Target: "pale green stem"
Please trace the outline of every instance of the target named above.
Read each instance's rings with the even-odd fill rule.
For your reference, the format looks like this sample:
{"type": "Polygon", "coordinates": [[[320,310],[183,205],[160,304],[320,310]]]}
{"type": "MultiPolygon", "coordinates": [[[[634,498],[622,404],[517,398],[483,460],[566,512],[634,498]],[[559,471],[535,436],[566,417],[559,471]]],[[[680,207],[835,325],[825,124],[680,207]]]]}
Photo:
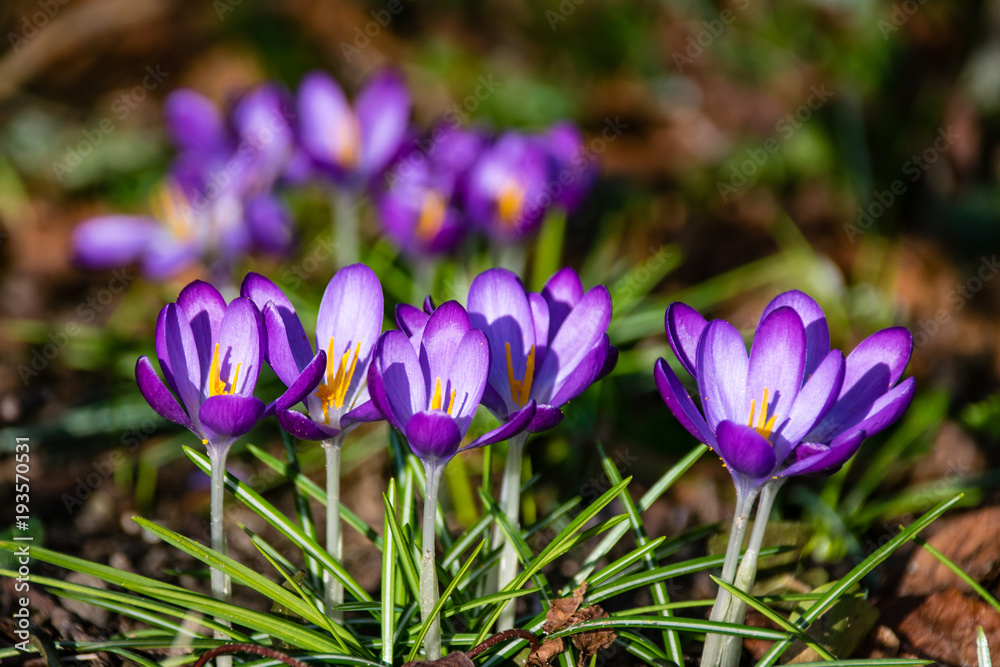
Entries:
{"type": "MultiPolygon", "coordinates": [[[[500,505],[508,521],[515,531],[520,531],[519,514],[522,461],[524,449],[529,432],[525,431],[508,439],[508,452],[502,485],[500,505]]],[[[514,541],[505,540],[503,533],[497,525],[494,534],[493,548],[503,545],[498,569],[497,590],[501,590],[515,579],[518,562],[514,541]]],[[[497,631],[503,631],[513,628],[516,609],[515,602],[511,601],[504,608],[499,617],[497,631]]]]}
{"type": "Polygon", "coordinates": [[[341,190],[334,193],[332,199],[333,224],[335,235],[335,251],[338,268],[342,268],[357,262],[359,258],[359,237],[358,200],[353,194],[346,190],[341,190]]]}
{"type": "MultiPolygon", "coordinates": [[[[740,563],[734,582],[734,586],[744,591],[750,592],[755,580],[759,555],[762,547],[769,516],[776,496],[785,478],[770,481],[765,485],[758,504],[754,526],[744,555],[740,563]]],[[[724,667],[735,667],[739,664],[742,652],[743,638],[734,636],[723,636],[720,665],[724,667]]],[[[727,615],[720,620],[731,623],[741,624],[745,621],[747,604],[735,596],[731,602],[727,615]]]]}
{"type": "MultiPolygon", "coordinates": [[[[724,582],[732,583],[735,578],[737,565],[751,510],[759,489],[744,490],[737,484],[737,501],[721,577],[724,582]]],[[[706,636],[701,665],[705,667],[718,667],[721,655],[723,635],[711,633],[706,636]]],[[[727,615],[733,597],[726,591],[720,588],[709,619],[717,622],[727,615]]]]}
{"type": "MultiPolygon", "coordinates": [[[[342,542],[340,500],[340,457],[343,434],[338,434],[336,437],[323,441],[326,456],[327,496],[326,530],[327,534],[327,551],[335,561],[342,562],[342,542]]],[[[337,623],[342,623],[342,613],[336,608],[344,602],[344,585],[328,571],[324,570],[325,609],[327,616],[337,623]]]]}
{"type": "Polygon", "coordinates": [[[436,265],[433,259],[426,257],[418,257],[414,259],[414,277],[412,298],[417,307],[421,308],[426,296],[433,293],[434,282],[436,265]]]}
{"type": "MultiPolygon", "coordinates": [[[[441,462],[424,462],[426,480],[425,485],[422,533],[422,550],[420,586],[421,621],[426,622],[438,601],[439,595],[437,580],[435,551],[436,547],[436,513],[439,488],[444,466],[441,462]]],[[[440,619],[436,617],[432,619],[424,641],[424,661],[438,660],[441,652],[441,634],[440,619]]]]}
{"type": "MultiPolygon", "coordinates": [[[[208,452],[210,460],[211,480],[211,542],[213,550],[223,555],[227,555],[227,547],[223,521],[224,481],[225,477],[225,465],[228,447],[208,446],[208,452]]],[[[213,597],[224,602],[229,602],[231,598],[231,578],[221,570],[216,568],[211,568],[211,584],[213,597]]],[[[232,656],[218,656],[215,661],[216,667],[230,667],[232,663],[232,656]]],[[[227,639],[228,635],[221,631],[215,631],[215,638],[227,639]]],[[[229,626],[229,622],[223,619],[215,619],[220,623],[229,626]]]]}

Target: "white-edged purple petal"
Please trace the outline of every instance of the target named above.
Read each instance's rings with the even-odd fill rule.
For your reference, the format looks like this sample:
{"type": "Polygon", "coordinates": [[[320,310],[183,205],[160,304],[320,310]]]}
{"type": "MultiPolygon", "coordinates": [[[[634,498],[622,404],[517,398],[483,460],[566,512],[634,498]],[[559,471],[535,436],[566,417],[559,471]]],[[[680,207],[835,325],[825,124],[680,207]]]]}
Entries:
{"type": "Polygon", "coordinates": [[[550,341],[544,360],[536,371],[532,396],[541,402],[549,403],[551,398],[577,369],[593,348],[599,344],[606,331],[611,318],[612,306],[609,291],[602,285],[598,285],[587,292],[573,308],[550,341]]]}
{"type": "Polygon", "coordinates": [[[805,328],[806,344],[806,354],[805,375],[811,375],[823,360],[830,349],[830,339],[828,325],[822,308],[808,295],[798,290],[791,290],[783,293],[774,298],[765,308],[761,316],[762,321],[772,312],[781,307],[791,307],[797,312],[805,328]]]}
{"type": "Polygon", "coordinates": [[[693,378],[697,379],[697,373],[696,368],[698,343],[702,333],[707,325],[707,320],[694,309],[682,302],[673,302],[668,307],[665,314],[665,328],[669,344],[682,366],[693,378]]]}
{"type": "Polygon", "coordinates": [[[723,420],[741,422],[748,417],[744,402],[749,363],[746,347],[740,334],[731,324],[722,320],[713,320],[705,328],[698,346],[697,379],[705,416],[709,427],[713,429],[723,420]]]}
{"type": "Polygon", "coordinates": [[[416,413],[406,423],[404,433],[411,448],[416,456],[425,462],[448,461],[457,453],[462,436],[458,427],[453,419],[440,410],[430,410],[416,413]]]}
{"type": "Polygon", "coordinates": [[[194,426],[190,419],[176,399],[157,374],[147,356],[141,356],[137,362],[135,372],[138,387],[143,396],[156,413],[168,420],[194,431],[194,426]]]}
{"type": "MultiPolygon", "coordinates": [[[[753,417],[755,424],[765,422],[772,416],[777,415],[775,426],[779,426],[786,421],[802,384],[805,364],[805,331],[801,320],[796,311],[788,307],[777,309],[761,320],[757,328],[750,352],[743,414],[750,416],[751,404],[755,407],[753,417]],[[763,402],[765,389],[768,393],[766,406],[763,402]]],[[[739,422],[738,414],[729,418],[739,422]]]]}
{"type": "Polygon", "coordinates": [[[716,431],[719,455],[731,470],[753,480],[760,480],[772,475],[776,464],[775,453],[769,441],[759,434],[757,430],[746,425],[727,420],[718,423],[716,431]]]}
{"type": "Polygon", "coordinates": [[[654,365],[654,379],[661,396],[668,407],[684,428],[699,441],[713,449],[717,446],[715,435],[670,366],[664,359],[660,358],[654,365]]]}
{"type": "Polygon", "coordinates": [[[398,330],[384,332],[379,339],[374,352],[374,357],[368,375],[368,390],[375,405],[392,425],[401,431],[405,431],[405,425],[412,415],[425,409],[428,404],[425,383],[416,352],[407,336],[398,330]]]}

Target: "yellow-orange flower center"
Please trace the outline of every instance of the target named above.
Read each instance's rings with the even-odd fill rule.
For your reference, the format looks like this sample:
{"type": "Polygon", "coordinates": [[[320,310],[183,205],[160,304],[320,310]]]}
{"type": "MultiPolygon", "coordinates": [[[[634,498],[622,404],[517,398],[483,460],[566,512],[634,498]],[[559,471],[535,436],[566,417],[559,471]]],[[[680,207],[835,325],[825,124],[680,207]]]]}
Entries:
{"type": "MultiPolygon", "coordinates": [[[[442,392],[441,379],[436,377],[435,389],[431,399],[430,409],[434,410],[438,410],[442,409],[443,401],[443,396],[442,392]]],[[[450,415],[453,408],[456,394],[456,390],[453,389],[450,394],[448,405],[444,412],[450,415]]]]}
{"type": "Polygon", "coordinates": [[[341,124],[339,124],[337,129],[339,141],[338,146],[336,147],[334,156],[337,162],[346,167],[352,167],[356,166],[359,158],[360,148],[360,133],[357,120],[352,114],[341,124]]]}
{"type": "Polygon", "coordinates": [[[180,187],[176,183],[164,182],[154,187],[150,195],[150,207],[154,217],[179,240],[184,241],[190,240],[194,234],[191,208],[180,187]]]}
{"type": "Polygon", "coordinates": [[[424,196],[421,205],[420,216],[417,224],[416,233],[417,237],[424,241],[428,241],[438,234],[444,223],[446,211],[446,202],[439,192],[427,191],[424,196]]]}
{"type": "Polygon", "coordinates": [[[517,380],[515,376],[512,360],[510,342],[505,343],[508,378],[512,398],[519,407],[524,407],[527,403],[529,399],[533,382],[533,377],[535,369],[535,346],[532,345],[527,356],[525,372],[522,380],[517,380]]]}
{"type": "Polygon", "coordinates": [[[513,179],[508,179],[504,185],[498,198],[498,212],[501,222],[508,227],[514,227],[520,222],[525,196],[525,190],[513,179]]]}
{"type": "Polygon", "coordinates": [[[210,366],[208,378],[208,392],[209,396],[213,396],[231,394],[235,391],[241,364],[237,364],[233,377],[232,382],[227,389],[227,382],[220,377],[220,345],[216,343],[212,361],[210,366]]]}
{"type": "Polygon", "coordinates": [[[343,407],[347,393],[354,375],[360,354],[361,342],[358,342],[352,357],[350,348],[341,355],[339,365],[335,366],[334,343],[335,338],[331,337],[327,353],[327,360],[326,381],[317,388],[314,395],[321,399],[324,416],[324,423],[329,425],[331,406],[339,409],[343,407]]]}
{"type": "Polygon", "coordinates": [[[767,388],[764,387],[760,413],[758,414],[756,426],[754,423],[754,417],[756,402],[752,398],[748,426],[755,429],[764,439],[769,439],[775,423],[777,415],[773,414],[768,420],[767,416],[768,408],[768,399],[769,393],[767,388]]]}

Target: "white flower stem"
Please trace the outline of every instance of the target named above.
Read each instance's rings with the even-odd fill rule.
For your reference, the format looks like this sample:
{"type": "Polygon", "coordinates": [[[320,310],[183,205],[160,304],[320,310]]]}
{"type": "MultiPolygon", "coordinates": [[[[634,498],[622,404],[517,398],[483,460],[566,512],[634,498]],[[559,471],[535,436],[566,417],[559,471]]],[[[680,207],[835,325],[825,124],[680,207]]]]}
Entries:
{"type": "MultiPolygon", "coordinates": [[[[508,439],[508,451],[502,485],[500,504],[508,521],[515,530],[520,530],[519,516],[522,460],[528,432],[524,431],[508,439]]],[[[498,568],[497,591],[501,590],[511,582],[516,576],[518,560],[514,543],[505,539],[502,530],[495,526],[493,548],[503,545],[498,568]]],[[[513,628],[515,619],[515,602],[511,601],[505,606],[498,619],[497,631],[503,631],[513,628]]]]}
{"type": "Polygon", "coordinates": [[[352,193],[345,189],[341,189],[333,194],[332,201],[333,224],[335,236],[335,252],[338,268],[342,268],[357,262],[359,258],[359,234],[358,199],[352,193]]]}
{"type": "MultiPolygon", "coordinates": [[[[737,483],[737,501],[721,577],[727,583],[732,583],[735,578],[738,561],[750,514],[759,489],[745,490],[737,483]]],[[[701,665],[705,667],[718,667],[723,645],[724,635],[711,633],[706,636],[701,665]]],[[[711,621],[720,621],[726,617],[732,604],[732,596],[726,591],[720,588],[710,616],[711,621]]]]}
{"type": "MultiPolygon", "coordinates": [[[[208,452],[210,460],[211,480],[211,542],[213,550],[223,555],[227,554],[226,536],[224,531],[223,518],[225,464],[228,451],[228,447],[208,446],[208,452]]],[[[221,570],[216,568],[211,568],[211,584],[213,597],[224,602],[229,602],[231,598],[231,578],[221,570]]],[[[232,663],[232,656],[218,656],[215,661],[216,667],[230,667],[232,663]]],[[[221,631],[215,631],[215,638],[227,639],[229,635],[221,631]]],[[[217,618],[216,621],[228,627],[230,622],[217,618]]]]}
{"type": "MultiPolygon", "coordinates": [[[[752,589],[756,575],[758,561],[764,538],[769,517],[776,495],[786,478],[772,480],[765,485],[758,504],[754,526],[744,555],[741,561],[733,583],[735,587],[748,592],[752,589]]],[[[740,636],[723,636],[720,664],[723,667],[736,667],[739,663],[742,652],[743,640],[740,636]]],[[[734,597],[731,602],[727,615],[722,621],[739,624],[745,621],[747,604],[743,601],[734,597]]]]}
{"type": "MultiPolygon", "coordinates": [[[[340,458],[343,433],[322,442],[326,454],[327,496],[326,530],[327,550],[331,557],[339,563],[342,559],[342,540],[340,502],[340,458]]],[[[336,608],[344,602],[344,589],[342,583],[331,574],[328,570],[324,570],[325,609],[327,616],[337,623],[342,623],[342,613],[336,608]]]]}
{"type": "MultiPolygon", "coordinates": [[[[436,545],[436,515],[439,487],[444,466],[439,462],[423,462],[426,476],[422,532],[422,552],[420,582],[421,621],[426,622],[438,600],[439,594],[437,582],[435,553],[436,545]]],[[[424,661],[438,660],[441,652],[441,634],[440,619],[436,617],[432,619],[424,640],[424,661]]]]}

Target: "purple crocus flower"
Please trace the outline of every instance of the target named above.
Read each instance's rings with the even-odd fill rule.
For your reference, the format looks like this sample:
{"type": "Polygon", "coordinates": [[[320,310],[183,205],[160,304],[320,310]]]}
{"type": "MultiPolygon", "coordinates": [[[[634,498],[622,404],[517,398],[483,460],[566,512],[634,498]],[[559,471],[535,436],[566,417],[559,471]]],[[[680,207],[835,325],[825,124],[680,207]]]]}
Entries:
{"type": "Polygon", "coordinates": [[[265,84],[242,97],[227,120],[213,103],[191,89],[174,90],[165,102],[165,123],[180,152],[163,184],[156,187],[150,198],[151,215],[112,215],[95,217],[80,224],[74,232],[76,263],[86,269],[109,269],[136,262],[151,279],[167,279],[200,260],[214,263],[219,273],[226,273],[233,262],[247,252],[283,253],[292,245],[291,217],[285,206],[269,191],[291,153],[293,133],[287,122],[287,101],[278,88],[265,84]]]}
{"type": "Polygon", "coordinates": [[[339,85],[325,73],[317,71],[307,75],[300,85],[298,96],[300,143],[317,166],[328,173],[341,185],[356,188],[363,187],[380,174],[396,155],[405,137],[411,104],[409,94],[403,82],[394,72],[386,71],[372,78],[359,94],[352,109],[339,85]]]}
{"type": "MultiPolygon", "coordinates": [[[[347,432],[360,423],[382,419],[382,415],[368,398],[365,381],[373,350],[382,328],[383,312],[383,295],[377,276],[364,264],[355,264],[339,270],[328,284],[319,309],[316,338],[317,349],[325,352],[326,370],[304,397],[307,414],[290,409],[293,404],[277,412],[279,423],[289,433],[303,440],[325,441],[347,432]]],[[[287,296],[266,277],[250,272],[242,283],[241,294],[262,308],[267,334],[266,358],[280,379],[291,387],[313,356],[312,348],[300,320],[287,296]]]]}
{"type": "Polygon", "coordinates": [[[509,420],[532,401],[538,404],[528,431],[535,432],[549,429],[562,420],[561,406],[578,396],[593,383],[611,371],[617,361],[617,349],[611,345],[606,332],[613,311],[610,296],[605,287],[598,285],[585,293],[576,272],[567,267],[554,274],[547,282],[541,293],[527,293],[519,278],[509,270],[496,268],[485,271],[473,280],[468,296],[469,314],[473,325],[486,334],[492,354],[488,385],[483,394],[484,405],[500,420],[509,420]]]}
{"type": "Polygon", "coordinates": [[[384,232],[409,254],[418,256],[443,253],[453,250],[463,237],[467,227],[467,220],[462,202],[469,170],[477,158],[482,145],[480,134],[448,126],[435,128],[426,140],[414,143],[394,164],[386,174],[387,187],[378,196],[378,211],[384,232]]]}
{"type": "Polygon", "coordinates": [[[545,148],[534,138],[511,131],[501,136],[494,145],[484,151],[471,172],[466,203],[470,217],[494,240],[507,242],[521,239],[533,232],[541,222],[552,199],[546,189],[551,178],[549,156],[545,148]]]}
{"type": "Polygon", "coordinates": [[[723,320],[708,321],[684,303],[672,303],[666,313],[667,337],[677,358],[698,384],[703,412],[698,409],[664,358],[657,361],[654,374],[659,391],[674,415],[689,432],[720,455],[740,488],[750,492],[772,478],[832,472],[857,452],[864,438],[880,432],[900,416],[914,396],[914,378],[899,382],[912,350],[912,335],[903,327],[886,328],[867,338],[845,359],[839,350],[830,350],[829,333],[823,311],[815,301],[800,291],[779,294],[764,310],[749,355],[739,331],[723,320]]]}
{"type": "Polygon", "coordinates": [[[548,153],[551,166],[551,177],[552,195],[556,203],[570,212],[576,209],[592,186],[597,174],[596,162],[586,156],[583,145],[584,141],[583,136],[576,126],[568,122],[561,122],[556,124],[540,137],[540,141],[548,153]]]}
{"type": "Polygon", "coordinates": [[[325,363],[325,355],[321,352],[307,361],[282,396],[267,405],[253,395],[264,355],[265,331],[260,311],[248,298],[237,298],[228,304],[214,287],[202,281],[194,281],[181,291],[176,303],[167,304],[158,315],[155,338],[157,354],[164,379],[160,379],[147,356],[140,357],[136,366],[136,376],[141,394],[159,415],[191,430],[212,450],[225,452],[233,441],[247,432],[262,418],[297,403],[317,384],[325,363]]]}
{"type": "Polygon", "coordinates": [[[461,441],[467,432],[482,397],[490,367],[490,348],[485,334],[471,326],[468,314],[457,302],[449,301],[434,309],[419,334],[411,337],[399,330],[385,332],[379,339],[368,375],[368,384],[372,400],[393,426],[405,435],[414,453],[429,466],[444,466],[457,452],[504,440],[526,428],[534,415],[534,403],[529,401],[516,417],[459,449],[461,441]]]}

